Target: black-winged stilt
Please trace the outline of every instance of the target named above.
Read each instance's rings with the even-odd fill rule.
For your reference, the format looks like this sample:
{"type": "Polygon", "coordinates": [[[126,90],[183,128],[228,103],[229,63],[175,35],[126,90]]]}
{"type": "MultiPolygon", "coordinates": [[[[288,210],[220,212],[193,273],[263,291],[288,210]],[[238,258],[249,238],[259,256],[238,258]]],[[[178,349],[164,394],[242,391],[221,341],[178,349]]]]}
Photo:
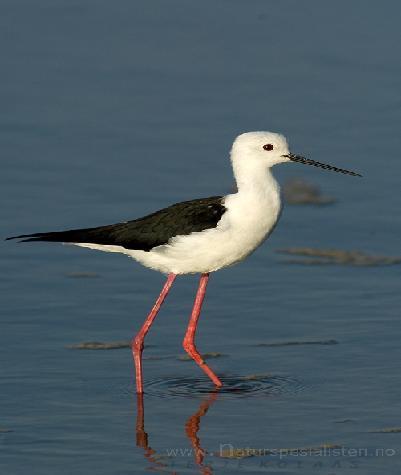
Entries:
{"type": "Polygon", "coordinates": [[[216,386],[222,386],[221,381],[203,360],[195,345],[195,333],[210,273],[241,261],[254,251],[272,232],[280,215],[281,206],[279,186],[269,170],[273,165],[286,162],[298,162],[354,176],[361,176],[356,173],[321,163],[290,153],[285,137],[276,133],[260,131],[241,134],[234,141],[231,152],[231,159],[238,192],[224,196],[217,196],[178,203],[142,218],[100,227],[14,236],[8,239],[21,238],[23,242],[36,241],[62,242],[103,251],[124,253],[146,266],[168,275],[167,280],[151,311],[132,343],[132,349],[136,372],[137,393],[143,393],[142,364],[143,341],[177,275],[195,273],[201,273],[199,286],[183,343],[184,349],[211,379],[216,386]]]}

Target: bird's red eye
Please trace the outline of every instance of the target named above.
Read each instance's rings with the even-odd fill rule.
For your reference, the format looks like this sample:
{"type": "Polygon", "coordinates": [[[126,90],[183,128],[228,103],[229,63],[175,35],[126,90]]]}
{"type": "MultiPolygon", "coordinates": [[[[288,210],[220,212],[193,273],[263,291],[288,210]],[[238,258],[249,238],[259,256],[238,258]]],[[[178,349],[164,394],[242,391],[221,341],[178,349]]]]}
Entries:
{"type": "Polygon", "coordinates": [[[265,144],[263,147],[264,150],[268,151],[272,151],[274,147],[273,146],[272,144],[265,144]]]}

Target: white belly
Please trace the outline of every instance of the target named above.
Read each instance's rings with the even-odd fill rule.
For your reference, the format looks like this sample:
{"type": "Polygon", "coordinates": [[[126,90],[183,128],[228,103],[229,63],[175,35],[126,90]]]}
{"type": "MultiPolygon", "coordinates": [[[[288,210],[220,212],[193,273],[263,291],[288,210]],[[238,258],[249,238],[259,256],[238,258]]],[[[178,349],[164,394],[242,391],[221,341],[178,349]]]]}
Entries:
{"type": "Polygon", "coordinates": [[[279,188],[272,176],[272,181],[266,186],[229,195],[225,199],[224,204],[227,209],[216,227],[203,231],[175,237],[166,245],[157,246],[148,252],[140,250],[132,250],[117,246],[107,246],[88,243],[76,244],[82,247],[126,254],[145,266],[164,273],[186,274],[211,272],[236,263],[242,260],[254,251],[268,236],[272,231],[279,218],[281,206],[279,188]]]}
{"type": "Polygon", "coordinates": [[[280,202],[278,188],[272,197],[271,193],[267,196],[259,197],[256,203],[237,194],[228,196],[225,201],[226,211],[217,227],[204,231],[185,236],[177,236],[167,245],[159,246],[148,252],[132,250],[126,253],[146,266],[162,272],[179,274],[212,272],[239,262],[253,252],[268,236],[274,228],[280,213],[280,202]]]}

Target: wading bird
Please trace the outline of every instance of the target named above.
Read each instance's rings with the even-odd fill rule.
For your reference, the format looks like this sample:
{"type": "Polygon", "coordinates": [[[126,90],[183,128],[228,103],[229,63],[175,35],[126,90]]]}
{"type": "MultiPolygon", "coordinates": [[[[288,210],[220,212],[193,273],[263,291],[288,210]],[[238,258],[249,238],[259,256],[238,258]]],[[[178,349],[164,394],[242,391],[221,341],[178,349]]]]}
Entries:
{"type": "Polygon", "coordinates": [[[24,242],[50,241],[67,243],[83,247],[110,252],[124,253],[145,266],[168,275],[165,285],[140,330],[132,342],[132,351],[135,365],[137,392],[143,393],[142,360],[144,340],[177,275],[199,273],[201,277],[183,344],[185,350],[217,386],[222,386],[222,382],[202,358],[195,345],[195,335],[210,273],[242,261],[264,242],[273,230],[280,216],[281,204],[279,187],[270,170],[273,165],[288,162],[297,162],[353,176],[362,176],[354,172],[328,165],[290,153],[285,137],[276,133],[261,131],[244,133],[235,138],[231,151],[231,160],[238,191],[230,195],[204,198],[178,203],[139,219],[94,228],[76,229],[58,232],[48,232],[15,236],[7,239],[20,239],[24,242]]]}

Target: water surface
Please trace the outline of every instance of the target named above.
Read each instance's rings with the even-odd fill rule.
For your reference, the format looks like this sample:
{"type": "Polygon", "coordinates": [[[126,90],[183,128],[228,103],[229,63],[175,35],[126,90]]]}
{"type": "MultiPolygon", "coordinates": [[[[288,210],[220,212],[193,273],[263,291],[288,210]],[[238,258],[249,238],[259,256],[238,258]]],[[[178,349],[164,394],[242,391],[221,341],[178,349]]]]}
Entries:
{"type": "Polygon", "coordinates": [[[227,386],[216,393],[193,362],[183,361],[181,345],[198,277],[179,277],[149,337],[144,366],[145,400],[136,400],[130,349],[79,351],[67,347],[84,341],[128,341],[139,327],[161,286],[164,278],[121,256],[57,245],[1,243],[2,315],[0,321],[1,389],[0,471],[6,475],[67,474],[196,473],[399,474],[401,433],[379,431],[400,425],[400,267],[307,266],[284,264],[275,249],[291,247],[333,248],[399,256],[400,210],[399,180],[400,56],[399,2],[260,1],[141,1],[2,0],[0,20],[1,42],[0,109],[2,234],[6,235],[104,224],[137,217],[177,201],[230,192],[233,182],[227,154],[234,136],[242,131],[267,129],[287,134],[294,152],[364,174],[363,180],[295,164],[278,167],[275,173],[281,183],[298,176],[318,184],[337,203],[325,206],[286,206],[277,229],[266,244],[243,264],[212,275],[199,329],[198,346],[202,352],[220,352],[223,356],[209,360],[227,386]],[[294,451],[281,458],[271,450],[306,448],[306,456],[294,451]],[[250,458],[220,457],[245,454],[244,448],[255,449],[250,458]],[[316,342],[312,344],[275,344],[288,342],[316,342]],[[345,447],[340,455],[329,450],[345,447]],[[315,343],[334,340],[336,344],[315,343]]]}

